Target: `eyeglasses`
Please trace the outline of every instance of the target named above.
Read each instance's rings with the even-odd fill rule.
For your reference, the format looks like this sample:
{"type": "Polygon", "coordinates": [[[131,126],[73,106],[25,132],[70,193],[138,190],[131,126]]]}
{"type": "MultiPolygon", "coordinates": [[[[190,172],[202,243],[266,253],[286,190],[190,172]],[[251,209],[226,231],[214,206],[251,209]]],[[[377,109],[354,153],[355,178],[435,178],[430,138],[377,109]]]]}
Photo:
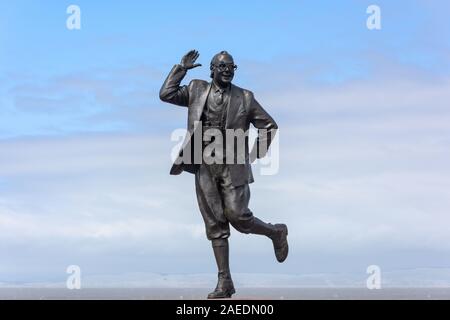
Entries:
{"type": "Polygon", "coordinates": [[[232,70],[234,71],[239,67],[236,65],[232,64],[228,64],[220,63],[222,64],[214,65],[218,70],[222,72],[228,69],[228,70],[232,70]]]}

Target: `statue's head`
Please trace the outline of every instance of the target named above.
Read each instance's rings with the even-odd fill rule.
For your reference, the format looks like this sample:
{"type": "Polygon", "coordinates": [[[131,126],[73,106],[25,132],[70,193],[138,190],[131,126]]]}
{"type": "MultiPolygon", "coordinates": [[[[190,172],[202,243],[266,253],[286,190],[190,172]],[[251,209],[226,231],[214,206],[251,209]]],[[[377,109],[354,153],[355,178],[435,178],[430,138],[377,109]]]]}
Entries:
{"type": "Polygon", "coordinates": [[[234,73],[237,67],[234,63],[233,57],[226,51],[222,51],[215,55],[212,59],[210,66],[211,73],[211,77],[220,85],[225,86],[231,83],[234,77],[234,73]]]}

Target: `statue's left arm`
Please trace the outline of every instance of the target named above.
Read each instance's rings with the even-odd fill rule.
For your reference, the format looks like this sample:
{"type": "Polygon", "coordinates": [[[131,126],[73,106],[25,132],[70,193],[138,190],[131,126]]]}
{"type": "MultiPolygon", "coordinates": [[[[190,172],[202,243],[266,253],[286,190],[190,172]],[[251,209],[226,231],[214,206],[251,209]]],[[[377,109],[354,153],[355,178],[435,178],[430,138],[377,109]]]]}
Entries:
{"type": "Polygon", "coordinates": [[[278,126],[274,119],[270,116],[267,112],[257,101],[252,95],[250,102],[249,114],[250,120],[254,127],[258,129],[258,136],[251,152],[251,159],[253,160],[256,158],[263,158],[267,153],[271,143],[277,132],[278,126]]]}

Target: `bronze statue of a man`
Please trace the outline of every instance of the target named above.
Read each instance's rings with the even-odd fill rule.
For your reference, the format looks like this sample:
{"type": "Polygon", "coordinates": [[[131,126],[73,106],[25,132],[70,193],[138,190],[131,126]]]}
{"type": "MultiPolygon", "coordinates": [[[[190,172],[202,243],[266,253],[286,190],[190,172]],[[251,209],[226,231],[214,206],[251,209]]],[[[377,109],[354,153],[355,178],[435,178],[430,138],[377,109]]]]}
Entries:
{"type": "Polygon", "coordinates": [[[231,83],[237,68],[231,55],[224,50],[213,57],[210,66],[212,82],[193,80],[187,85],[180,85],[188,70],[201,66],[195,62],[199,56],[198,51],[192,50],[183,57],[180,64],[174,65],[160,91],[160,100],[188,108],[188,131],[182,148],[171,170],[171,175],[177,175],[185,171],[195,174],[195,182],[198,204],[205,224],[207,237],[211,241],[218,269],[218,282],[215,290],[208,295],[208,299],[230,298],[235,291],[230,272],[228,239],[230,235],[229,223],[241,233],[265,235],[272,240],[277,260],[282,263],[288,256],[287,228],[285,224],[273,224],[266,223],[255,217],[248,207],[250,196],[249,184],[254,181],[251,169],[251,164],[253,160],[264,156],[278,128],[277,124],[255,99],[252,92],[236,86],[231,83]],[[205,135],[211,128],[227,137],[227,149],[231,140],[235,141],[234,136],[229,140],[228,131],[247,133],[243,140],[243,148],[235,148],[233,143],[231,157],[228,151],[223,153],[223,161],[205,161],[202,153],[213,140],[205,135]],[[258,134],[254,148],[249,153],[248,142],[248,132],[250,124],[265,134],[258,134]],[[194,138],[199,129],[202,134],[200,141],[194,138]]]}

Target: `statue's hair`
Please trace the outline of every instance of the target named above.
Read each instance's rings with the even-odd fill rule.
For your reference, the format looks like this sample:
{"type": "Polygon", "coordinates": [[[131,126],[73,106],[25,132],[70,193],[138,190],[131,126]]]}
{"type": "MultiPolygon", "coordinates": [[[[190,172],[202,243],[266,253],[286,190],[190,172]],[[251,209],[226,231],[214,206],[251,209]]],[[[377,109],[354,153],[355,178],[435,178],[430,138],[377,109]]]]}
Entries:
{"type": "Polygon", "coordinates": [[[214,66],[216,62],[220,55],[221,56],[226,55],[230,57],[231,57],[232,60],[234,60],[231,54],[230,54],[226,51],[222,51],[218,53],[212,58],[210,65],[210,68],[211,72],[210,77],[213,78],[214,72],[214,66]]]}

